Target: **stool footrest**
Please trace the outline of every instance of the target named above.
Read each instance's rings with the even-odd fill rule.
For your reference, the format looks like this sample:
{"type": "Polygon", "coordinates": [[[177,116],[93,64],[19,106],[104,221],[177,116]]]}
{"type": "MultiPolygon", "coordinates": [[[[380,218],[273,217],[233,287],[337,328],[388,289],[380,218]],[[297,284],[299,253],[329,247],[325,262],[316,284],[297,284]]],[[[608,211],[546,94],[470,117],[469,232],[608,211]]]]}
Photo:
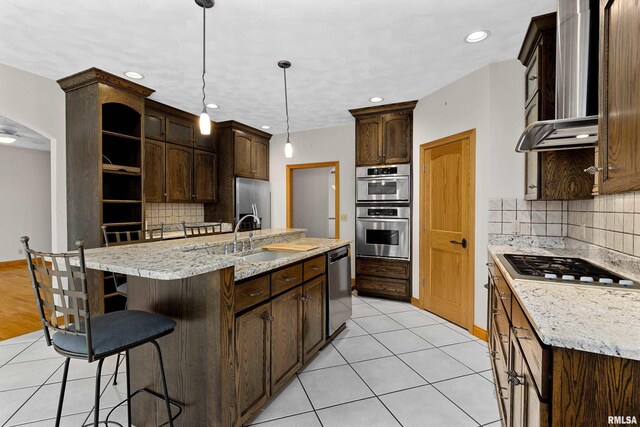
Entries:
{"type": "MultiPolygon", "coordinates": [[[[114,411],[123,404],[137,395],[143,393],[149,394],[163,401],[164,403],[165,397],[161,394],[153,391],[146,388],[141,388],[132,393],[129,399],[125,399],[112,408],[107,415],[106,420],[100,423],[104,422],[106,426],[109,423],[114,423],[120,426],[120,424],[114,421],[109,421],[109,418],[114,411]]],[[[174,416],[172,411],[172,418],[164,423],[157,427],[163,427],[169,424],[169,421],[175,421],[181,414],[183,410],[182,406],[169,398],[169,402],[172,407],[177,408],[177,412],[174,416]]]]}

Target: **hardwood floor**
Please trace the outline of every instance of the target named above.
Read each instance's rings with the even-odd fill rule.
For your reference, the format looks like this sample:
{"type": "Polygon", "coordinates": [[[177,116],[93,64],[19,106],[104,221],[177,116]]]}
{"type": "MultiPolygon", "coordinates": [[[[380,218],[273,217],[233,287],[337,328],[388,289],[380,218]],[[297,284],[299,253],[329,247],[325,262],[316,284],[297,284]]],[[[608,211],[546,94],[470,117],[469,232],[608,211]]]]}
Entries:
{"type": "Polygon", "coordinates": [[[40,320],[31,283],[27,269],[25,265],[19,266],[10,266],[0,267],[0,306],[0,341],[38,330],[41,326],[40,320]]]}

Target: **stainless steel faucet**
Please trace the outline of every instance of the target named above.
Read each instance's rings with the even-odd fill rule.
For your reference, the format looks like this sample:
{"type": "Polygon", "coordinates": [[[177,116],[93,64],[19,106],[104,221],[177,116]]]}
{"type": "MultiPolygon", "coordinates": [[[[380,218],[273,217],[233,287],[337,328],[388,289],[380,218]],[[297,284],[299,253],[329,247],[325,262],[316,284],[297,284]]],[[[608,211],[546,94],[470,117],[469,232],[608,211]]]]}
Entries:
{"type": "Polygon", "coordinates": [[[261,222],[259,217],[255,216],[256,215],[249,214],[240,219],[236,225],[234,232],[233,253],[236,253],[238,248],[237,235],[240,224],[246,219],[251,217],[255,219],[257,221],[257,225],[260,226],[261,222]]]}

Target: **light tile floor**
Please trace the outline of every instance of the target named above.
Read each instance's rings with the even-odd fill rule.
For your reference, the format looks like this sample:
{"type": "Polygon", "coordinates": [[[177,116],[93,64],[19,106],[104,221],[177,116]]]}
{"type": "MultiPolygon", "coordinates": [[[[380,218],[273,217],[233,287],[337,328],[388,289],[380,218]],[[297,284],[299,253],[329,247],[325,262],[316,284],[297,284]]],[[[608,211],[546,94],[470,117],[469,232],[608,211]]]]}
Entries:
{"type": "MultiPolygon", "coordinates": [[[[353,318],[347,322],[347,328],[315,357],[249,424],[264,427],[324,427],[459,426],[500,425],[499,415],[493,391],[488,353],[485,343],[477,339],[464,330],[431,313],[420,310],[407,303],[353,296],[353,318]]],[[[62,375],[63,358],[46,346],[41,332],[36,332],[0,342],[0,426],[53,426],[62,375]]],[[[80,361],[71,361],[62,426],[80,426],[92,418],[95,365],[80,361]]],[[[106,360],[103,367],[101,413],[103,419],[109,409],[125,398],[124,374],[116,387],[111,382],[115,366],[115,356],[106,360]]],[[[126,424],[126,407],[120,407],[111,417],[126,424]]],[[[118,371],[124,373],[124,363],[118,371]]]]}

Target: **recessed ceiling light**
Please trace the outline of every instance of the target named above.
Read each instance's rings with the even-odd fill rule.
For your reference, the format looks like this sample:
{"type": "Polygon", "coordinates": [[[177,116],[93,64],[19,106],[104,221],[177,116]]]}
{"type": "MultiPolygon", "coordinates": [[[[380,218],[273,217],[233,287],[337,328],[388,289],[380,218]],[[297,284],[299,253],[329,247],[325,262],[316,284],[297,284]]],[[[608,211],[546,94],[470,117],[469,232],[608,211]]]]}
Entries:
{"type": "Polygon", "coordinates": [[[575,137],[578,139],[582,139],[587,138],[591,135],[587,134],[580,134],[575,137]]]}
{"type": "Polygon", "coordinates": [[[382,102],[384,99],[381,97],[373,97],[369,99],[370,102],[375,103],[382,102]]]}
{"type": "Polygon", "coordinates": [[[261,128],[262,129],[266,130],[271,129],[271,126],[267,125],[262,125],[261,128]]]}
{"type": "Polygon", "coordinates": [[[490,35],[489,31],[483,30],[479,30],[481,31],[477,31],[473,32],[466,36],[465,41],[469,43],[477,43],[482,41],[486,39],[490,35]]]}
{"type": "Polygon", "coordinates": [[[16,138],[13,137],[5,134],[6,135],[0,135],[0,143],[7,144],[8,144],[12,143],[16,141],[16,138]]]}
{"type": "Polygon", "coordinates": [[[205,105],[208,107],[206,108],[217,109],[220,107],[216,104],[212,103],[209,103],[205,105]]]}
{"type": "Polygon", "coordinates": [[[125,70],[124,75],[132,79],[137,79],[135,80],[142,79],[145,77],[143,75],[137,72],[133,71],[126,71],[125,70]]]}

